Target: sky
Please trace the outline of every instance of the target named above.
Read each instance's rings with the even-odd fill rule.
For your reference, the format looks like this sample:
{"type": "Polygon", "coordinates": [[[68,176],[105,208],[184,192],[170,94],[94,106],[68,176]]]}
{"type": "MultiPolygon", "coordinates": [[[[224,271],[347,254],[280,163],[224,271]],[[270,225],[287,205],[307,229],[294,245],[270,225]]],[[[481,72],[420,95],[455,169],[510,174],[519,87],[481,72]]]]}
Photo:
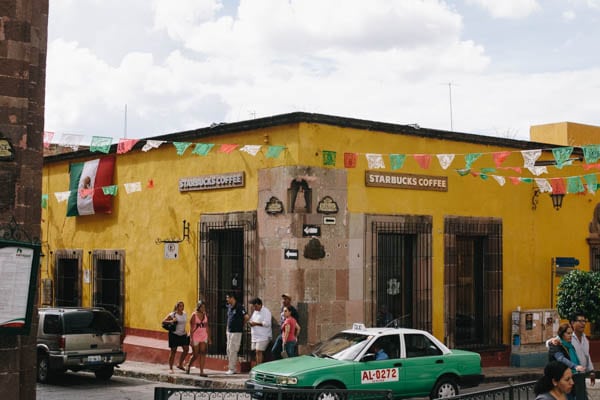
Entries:
{"type": "Polygon", "coordinates": [[[62,134],[113,137],[115,143],[121,138],[145,138],[209,126],[214,123],[228,123],[299,111],[401,124],[417,124],[422,127],[523,140],[528,140],[530,125],[568,121],[600,126],[600,0],[470,0],[452,1],[430,0],[50,0],[46,86],[45,130],[54,132],[56,142],[62,134]]]}

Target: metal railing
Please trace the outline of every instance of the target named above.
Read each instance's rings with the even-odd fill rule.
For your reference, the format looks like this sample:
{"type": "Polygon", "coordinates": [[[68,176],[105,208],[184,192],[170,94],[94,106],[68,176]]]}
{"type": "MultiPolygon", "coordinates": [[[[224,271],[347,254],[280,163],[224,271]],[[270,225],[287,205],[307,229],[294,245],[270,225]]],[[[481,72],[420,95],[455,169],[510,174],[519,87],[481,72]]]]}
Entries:
{"type": "Polygon", "coordinates": [[[533,400],[536,396],[533,390],[536,381],[531,381],[517,384],[513,384],[509,381],[508,385],[492,389],[468,393],[449,398],[453,400],[533,400]]]}
{"type": "Polygon", "coordinates": [[[287,389],[283,390],[263,389],[221,389],[189,388],[155,387],[154,400],[250,400],[254,399],[271,400],[375,400],[379,399],[384,400],[392,400],[392,392],[389,390],[365,390],[321,389],[287,389]]]}

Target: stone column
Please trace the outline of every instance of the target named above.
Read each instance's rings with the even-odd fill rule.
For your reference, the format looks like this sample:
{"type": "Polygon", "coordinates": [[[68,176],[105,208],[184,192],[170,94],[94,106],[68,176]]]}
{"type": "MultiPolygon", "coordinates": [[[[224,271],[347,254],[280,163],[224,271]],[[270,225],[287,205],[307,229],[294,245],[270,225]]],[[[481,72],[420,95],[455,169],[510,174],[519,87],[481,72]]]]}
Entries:
{"type": "MultiPolygon", "coordinates": [[[[0,155],[0,218],[0,224],[7,224],[14,220],[32,241],[41,238],[41,185],[42,179],[44,113],[48,10],[48,0],[0,0],[0,155]],[[7,157],[7,151],[12,154],[7,157]]],[[[36,363],[35,334],[37,327],[37,312],[29,336],[18,336],[0,335],[0,399],[36,399],[36,363]]]]}

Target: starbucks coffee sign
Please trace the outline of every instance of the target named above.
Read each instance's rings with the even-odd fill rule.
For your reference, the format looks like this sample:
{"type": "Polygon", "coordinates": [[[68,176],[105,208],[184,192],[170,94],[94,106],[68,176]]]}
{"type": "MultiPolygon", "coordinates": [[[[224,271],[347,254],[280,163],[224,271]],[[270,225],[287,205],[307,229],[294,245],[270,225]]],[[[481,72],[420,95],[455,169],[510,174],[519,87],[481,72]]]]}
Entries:
{"type": "Polygon", "coordinates": [[[438,176],[420,175],[400,173],[381,172],[371,171],[366,171],[365,176],[365,185],[372,187],[382,187],[406,189],[448,192],[448,178],[444,176],[438,176]]]}

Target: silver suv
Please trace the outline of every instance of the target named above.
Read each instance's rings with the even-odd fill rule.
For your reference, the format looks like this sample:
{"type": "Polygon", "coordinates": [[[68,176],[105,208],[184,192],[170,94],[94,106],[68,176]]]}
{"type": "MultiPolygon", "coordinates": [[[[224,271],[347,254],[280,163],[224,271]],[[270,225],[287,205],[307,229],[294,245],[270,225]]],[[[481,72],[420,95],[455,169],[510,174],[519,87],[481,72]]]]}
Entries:
{"type": "Polygon", "coordinates": [[[68,370],[76,371],[85,370],[93,371],[98,379],[107,380],[113,375],[114,367],[126,360],[126,353],[122,351],[120,326],[114,316],[103,308],[65,308],[39,308],[39,323],[37,337],[37,378],[39,382],[45,383],[68,370]]]}

